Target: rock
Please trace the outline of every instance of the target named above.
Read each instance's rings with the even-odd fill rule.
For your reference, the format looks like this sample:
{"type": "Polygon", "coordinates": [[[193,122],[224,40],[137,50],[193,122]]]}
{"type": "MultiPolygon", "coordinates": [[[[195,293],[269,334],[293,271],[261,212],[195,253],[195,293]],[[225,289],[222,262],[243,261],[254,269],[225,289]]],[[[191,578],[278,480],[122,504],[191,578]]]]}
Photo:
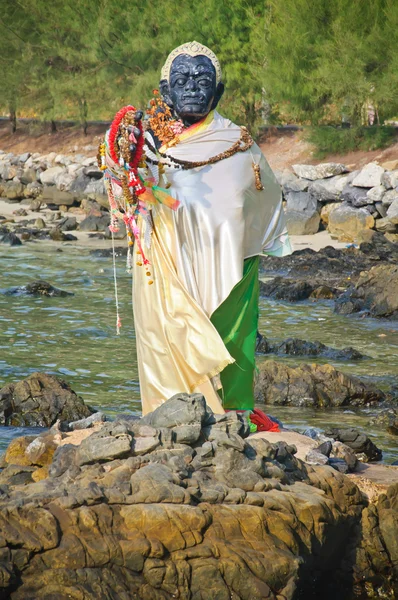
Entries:
{"type": "Polygon", "coordinates": [[[6,289],[2,291],[3,294],[8,295],[26,295],[39,296],[41,295],[49,297],[61,297],[72,296],[75,294],[72,292],[65,291],[54,287],[49,283],[43,280],[37,280],[24,286],[15,287],[6,289]]]}
{"type": "Polygon", "coordinates": [[[382,218],[386,217],[387,213],[387,206],[385,205],[381,202],[375,202],[375,207],[379,214],[382,218]]]}
{"type": "Polygon", "coordinates": [[[82,173],[76,177],[70,186],[69,191],[73,195],[75,199],[80,201],[87,195],[85,191],[91,180],[87,176],[82,173]]]}
{"type": "Polygon", "coordinates": [[[344,460],[348,468],[348,472],[354,472],[356,468],[358,461],[357,457],[354,450],[349,446],[339,441],[335,441],[332,446],[333,453],[334,457],[340,459],[344,460]]]}
{"type": "Polygon", "coordinates": [[[183,424],[188,425],[200,422],[203,425],[209,417],[209,411],[204,398],[201,394],[177,394],[170,399],[155,410],[142,418],[141,425],[149,425],[153,427],[161,427],[172,428],[183,424]]]}
{"type": "Polygon", "coordinates": [[[311,449],[307,454],[306,458],[306,462],[310,464],[317,465],[327,465],[329,461],[328,457],[323,454],[316,449],[311,449]]]}
{"type": "Polygon", "coordinates": [[[344,203],[339,207],[330,213],[329,218],[329,224],[328,228],[332,236],[338,237],[341,241],[354,242],[357,238],[359,233],[364,229],[371,229],[374,225],[374,218],[364,209],[356,209],[344,203]]]}
{"type": "Polygon", "coordinates": [[[325,431],[325,434],[332,437],[337,441],[341,442],[352,449],[357,454],[364,453],[369,461],[379,461],[382,457],[382,451],[376,447],[376,445],[371,441],[369,437],[353,428],[332,428],[325,431]]]}
{"type": "Polygon", "coordinates": [[[289,172],[289,176],[283,179],[284,183],[283,184],[283,190],[285,194],[292,192],[303,192],[307,191],[310,182],[304,179],[300,179],[296,177],[291,173],[289,172]]]}
{"type": "Polygon", "coordinates": [[[386,239],[393,244],[397,244],[398,242],[398,234],[386,233],[385,236],[386,239]]]}
{"type": "Polygon", "coordinates": [[[386,189],[390,189],[397,188],[398,186],[398,170],[389,170],[385,172],[384,172],[381,179],[381,182],[386,189]]]}
{"type": "Polygon", "coordinates": [[[295,192],[291,191],[285,195],[287,211],[309,212],[312,213],[317,210],[317,200],[312,197],[308,192],[302,191],[295,192]]]}
{"type": "Polygon", "coordinates": [[[311,235],[317,232],[319,228],[320,218],[319,212],[315,210],[304,212],[293,210],[288,210],[285,215],[287,228],[290,235],[311,235]]]}
{"type": "Polygon", "coordinates": [[[69,217],[65,217],[57,224],[57,228],[61,231],[69,231],[76,230],[77,228],[77,221],[76,217],[72,217],[68,216],[69,217]]]}
{"type": "Polygon", "coordinates": [[[67,172],[68,171],[64,170],[62,172],[58,174],[55,178],[55,184],[58,190],[65,191],[69,191],[71,187],[71,186],[75,179],[75,175],[67,172]]]}
{"type": "Polygon", "coordinates": [[[393,160],[389,161],[386,161],[380,164],[386,171],[393,171],[397,169],[398,169],[398,160],[393,160]]]}
{"type": "Polygon", "coordinates": [[[332,202],[334,203],[340,199],[342,192],[346,185],[347,178],[343,176],[338,176],[327,179],[316,181],[309,186],[309,193],[312,198],[319,202],[323,202],[327,203],[332,202]]]}
{"type": "Polygon", "coordinates": [[[396,565],[398,560],[398,550],[397,546],[398,532],[398,484],[395,483],[388,488],[385,494],[380,494],[375,502],[366,507],[362,514],[361,529],[362,533],[356,551],[354,560],[355,564],[353,571],[354,584],[358,594],[369,598],[392,598],[396,595],[397,581],[396,568],[393,568],[393,574],[386,576],[390,569],[390,565],[396,565]]]}
{"type": "Polygon", "coordinates": [[[358,187],[354,187],[348,184],[343,190],[341,196],[341,200],[357,208],[365,206],[372,201],[368,196],[368,193],[366,189],[358,187]]]}
{"type": "Polygon", "coordinates": [[[56,178],[64,172],[63,168],[59,166],[55,166],[55,167],[48,168],[48,169],[40,173],[39,177],[42,184],[47,186],[54,185],[55,185],[56,181],[56,178]]]}
{"type": "Polygon", "coordinates": [[[360,172],[355,178],[352,182],[353,186],[368,188],[373,188],[373,187],[381,185],[381,179],[384,172],[384,168],[375,163],[368,163],[360,172]]]}
{"type": "Polygon", "coordinates": [[[396,221],[397,221],[396,225],[391,221],[389,217],[377,219],[375,222],[375,227],[377,231],[393,233],[397,232],[398,218],[398,202],[397,205],[397,216],[396,221]]]}
{"type": "Polygon", "coordinates": [[[398,409],[394,408],[388,408],[381,411],[378,415],[374,417],[370,420],[370,424],[378,427],[382,427],[386,429],[390,434],[394,435],[398,435],[398,409]]]}
{"type": "Polygon", "coordinates": [[[29,158],[32,155],[28,152],[26,152],[18,156],[20,164],[21,163],[26,163],[26,162],[29,158]]]}
{"type": "MultiPolygon", "coordinates": [[[[24,190],[24,197],[27,198],[37,198],[42,192],[43,187],[42,186],[39,182],[32,182],[27,185],[24,190]]],[[[41,204],[41,203],[38,199],[37,203],[41,204]]],[[[30,205],[31,207],[32,205],[32,201],[30,205]]],[[[32,207],[31,210],[35,210],[32,207]]]]}
{"type": "MultiPolygon", "coordinates": [[[[100,432],[89,437],[77,448],[69,444],[56,448],[48,473],[28,466],[7,467],[1,474],[0,513],[3,577],[1,581],[3,595],[14,600],[71,596],[91,600],[102,598],[141,598],[147,600],[177,598],[240,598],[244,600],[310,598],[308,583],[321,590],[332,569],[338,582],[342,558],[349,549],[354,556],[355,545],[360,543],[361,515],[366,503],[354,483],[330,467],[306,465],[294,456],[295,448],[282,442],[271,444],[264,439],[243,440],[239,435],[226,432],[220,443],[200,440],[193,444],[166,448],[158,446],[143,456],[133,456],[129,450],[112,460],[99,446],[100,432]],[[93,439],[100,457],[98,461],[77,465],[82,446],[93,449],[93,439]]],[[[117,444],[129,437],[128,426],[105,424],[102,438],[114,453],[117,444]]],[[[203,398],[198,393],[188,414],[192,425],[202,426],[203,398]]],[[[237,422],[236,416],[212,416],[216,423],[237,422]]],[[[342,589],[333,591],[335,598],[344,597],[342,589]]]]}
{"type": "Polygon", "coordinates": [[[260,281],[260,295],[278,300],[283,300],[293,302],[308,299],[314,290],[313,285],[308,282],[291,280],[280,277],[276,277],[274,279],[265,282],[260,281]]]}
{"type": "Polygon", "coordinates": [[[343,164],[333,163],[324,163],[315,166],[311,165],[303,165],[297,164],[292,166],[293,170],[297,176],[306,179],[313,181],[330,177],[341,174],[347,172],[346,168],[343,164]]]}
{"type": "Polygon", "coordinates": [[[386,188],[382,185],[380,185],[370,189],[367,193],[367,197],[369,202],[372,203],[381,202],[382,199],[386,191],[386,188]]]}
{"type": "Polygon", "coordinates": [[[37,218],[34,224],[34,227],[38,229],[43,229],[47,226],[46,225],[43,219],[39,217],[40,218],[37,218]]]}
{"type": "MultiPolygon", "coordinates": [[[[125,238],[127,234],[126,227],[124,223],[125,222],[119,222],[118,225],[118,230],[117,232],[113,232],[113,238],[116,240],[120,240],[125,238]]],[[[112,238],[112,234],[108,227],[105,229],[104,236],[107,240],[112,238]]]]}
{"type": "Polygon", "coordinates": [[[108,461],[131,454],[132,436],[128,434],[124,433],[117,436],[98,437],[94,434],[84,439],[77,450],[76,457],[76,462],[79,466],[86,464],[94,463],[98,461],[108,461]]]}
{"type": "Polygon", "coordinates": [[[346,406],[361,406],[378,403],[385,399],[385,394],[374,386],[363,382],[358,378],[344,374],[328,364],[321,365],[313,364],[301,364],[295,367],[271,360],[267,360],[259,365],[259,375],[255,387],[255,395],[256,401],[262,404],[315,407],[346,406]]]}
{"type": "Polygon", "coordinates": [[[42,373],[34,373],[27,378],[17,383],[11,383],[3,387],[0,391],[0,425],[51,427],[58,420],[69,422],[89,416],[93,411],[86,406],[81,398],[76,395],[64,381],[53,376],[42,373]]]}
{"type": "Polygon", "coordinates": [[[398,225],[398,196],[391,204],[388,209],[386,214],[386,218],[388,218],[389,222],[394,225],[398,225]]]}
{"type": "Polygon", "coordinates": [[[382,265],[374,267],[367,272],[362,273],[355,286],[351,287],[342,295],[337,300],[335,304],[335,312],[342,314],[349,314],[355,312],[365,311],[370,316],[382,318],[396,318],[398,314],[398,265],[382,265]]]}
{"type": "Polygon", "coordinates": [[[347,464],[344,459],[338,458],[330,457],[328,461],[329,465],[340,473],[345,474],[349,472],[349,469],[347,464]]]}
{"type": "Polygon", "coordinates": [[[327,227],[329,222],[329,217],[330,213],[341,205],[341,203],[339,202],[329,202],[323,206],[320,213],[320,217],[323,224],[327,227]]]}
{"type": "Polygon", "coordinates": [[[11,232],[8,232],[4,234],[0,233],[0,243],[7,244],[11,246],[18,246],[22,245],[22,243],[20,239],[15,233],[11,232]]]}
{"type": "Polygon", "coordinates": [[[36,172],[33,168],[28,168],[23,171],[23,172],[20,177],[20,179],[21,183],[25,185],[36,182],[37,178],[36,177],[36,172]]]}
{"type": "Polygon", "coordinates": [[[110,218],[109,214],[99,217],[90,215],[80,222],[79,227],[79,231],[105,231],[108,226],[110,222],[110,218]]]}
{"type": "Polygon", "coordinates": [[[398,201],[398,190],[394,189],[390,190],[388,190],[383,196],[382,201],[383,205],[388,206],[398,201]]]}
{"type": "Polygon", "coordinates": [[[105,208],[109,209],[109,203],[107,194],[105,189],[104,182],[103,178],[98,180],[90,180],[85,189],[85,194],[88,198],[97,202],[101,206],[105,208]]]}
{"type": "Polygon", "coordinates": [[[103,212],[101,209],[101,207],[96,201],[86,198],[82,200],[80,207],[87,215],[91,215],[96,217],[100,217],[103,216],[103,212]]]}
{"type": "Polygon", "coordinates": [[[319,342],[312,342],[303,340],[296,338],[289,338],[283,341],[272,344],[259,334],[260,338],[257,342],[256,351],[265,354],[271,353],[279,355],[306,356],[321,356],[333,360],[359,360],[365,358],[363,354],[351,347],[340,349],[331,348],[319,342]]]}
{"type": "Polygon", "coordinates": [[[42,199],[48,204],[71,206],[75,203],[75,195],[69,191],[65,191],[59,190],[54,186],[44,186],[42,192],[42,199]]]}
{"type": "Polygon", "coordinates": [[[7,448],[4,458],[5,463],[4,468],[8,465],[31,466],[31,462],[29,458],[26,454],[26,450],[31,443],[36,439],[35,436],[22,436],[24,437],[19,437],[12,440],[7,448]]]}
{"type": "Polygon", "coordinates": [[[96,165],[92,165],[84,168],[84,174],[91,178],[98,179],[102,179],[103,175],[103,171],[101,171],[96,165]]]}
{"type": "Polygon", "coordinates": [[[328,441],[324,442],[316,449],[316,450],[321,453],[325,456],[329,458],[333,447],[332,444],[332,442],[328,441]]]}
{"type": "Polygon", "coordinates": [[[83,419],[77,421],[71,422],[67,425],[68,431],[73,431],[85,429],[90,428],[98,424],[106,421],[106,416],[101,412],[97,412],[83,419]]]}
{"type": "Polygon", "coordinates": [[[24,195],[24,187],[22,183],[18,181],[8,181],[4,187],[3,193],[8,199],[13,200],[19,200],[23,199],[24,195]]]}

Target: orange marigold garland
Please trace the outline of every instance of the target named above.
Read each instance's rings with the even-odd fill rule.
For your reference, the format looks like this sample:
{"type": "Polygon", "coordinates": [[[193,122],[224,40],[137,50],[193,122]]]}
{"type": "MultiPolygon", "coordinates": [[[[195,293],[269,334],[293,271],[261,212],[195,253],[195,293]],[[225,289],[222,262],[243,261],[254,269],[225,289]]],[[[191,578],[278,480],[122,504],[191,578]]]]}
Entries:
{"type": "Polygon", "coordinates": [[[160,141],[164,145],[172,146],[179,142],[178,135],[184,130],[184,126],[181,120],[173,118],[170,107],[163,101],[159,94],[158,90],[153,90],[154,97],[150,102],[150,108],[146,111],[148,116],[148,123],[149,127],[160,141]]]}

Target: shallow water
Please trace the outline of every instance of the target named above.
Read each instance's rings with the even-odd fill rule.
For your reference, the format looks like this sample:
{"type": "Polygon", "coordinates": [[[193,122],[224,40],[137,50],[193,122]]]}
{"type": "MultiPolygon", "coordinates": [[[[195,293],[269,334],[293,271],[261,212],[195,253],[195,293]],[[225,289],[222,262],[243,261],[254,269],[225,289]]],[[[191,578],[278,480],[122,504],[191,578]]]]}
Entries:
{"type": "MultiPolygon", "coordinates": [[[[0,246],[0,289],[24,285],[36,279],[45,279],[55,286],[76,294],[63,298],[55,298],[0,295],[0,387],[6,383],[19,380],[38,370],[62,376],[88,404],[111,415],[123,412],[140,413],[138,376],[135,355],[135,338],[131,307],[131,279],[125,270],[125,258],[117,258],[119,296],[122,320],[121,336],[115,336],[115,310],[112,259],[91,257],[88,249],[79,246],[38,242],[14,248],[0,246]]],[[[339,348],[350,345],[368,355],[369,359],[357,362],[327,361],[342,370],[370,380],[385,389],[398,380],[398,323],[334,315],[329,302],[287,304],[262,299],[260,309],[260,331],[270,339],[281,340],[291,336],[321,342],[339,348]]],[[[367,424],[370,416],[375,410],[348,411],[344,409],[326,411],[280,407],[270,407],[269,412],[282,419],[284,424],[303,430],[308,426],[324,427],[343,424],[363,428],[384,451],[385,461],[390,462],[398,458],[398,439],[378,429],[373,431],[367,424]]],[[[0,447],[5,447],[11,438],[21,434],[21,428],[0,428],[0,447]]],[[[315,359],[293,357],[285,360],[290,363],[315,362],[315,359]]]]}

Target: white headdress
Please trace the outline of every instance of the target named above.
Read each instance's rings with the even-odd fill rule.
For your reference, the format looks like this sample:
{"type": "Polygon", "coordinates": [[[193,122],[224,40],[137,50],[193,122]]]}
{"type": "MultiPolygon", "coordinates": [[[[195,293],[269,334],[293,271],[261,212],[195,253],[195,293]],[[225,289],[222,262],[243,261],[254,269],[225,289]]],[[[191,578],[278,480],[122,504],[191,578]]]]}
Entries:
{"type": "Polygon", "coordinates": [[[169,55],[161,71],[161,79],[169,80],[171,65],[175,58],[180,55],[185,54],[192,56],[204,55],[210,59],[216,71],[216,78],[217,84],[221,82],[222,78],[221,66],[217,57],[209,48],[195,41],[193,41],[181,45],[173,50],[169,55]]]}

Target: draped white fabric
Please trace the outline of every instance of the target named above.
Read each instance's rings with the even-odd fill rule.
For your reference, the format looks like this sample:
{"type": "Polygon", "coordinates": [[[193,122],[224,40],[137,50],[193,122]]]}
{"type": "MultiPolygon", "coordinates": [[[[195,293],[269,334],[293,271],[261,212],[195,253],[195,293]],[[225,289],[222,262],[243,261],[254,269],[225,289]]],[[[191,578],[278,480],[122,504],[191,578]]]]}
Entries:
{"type": "MultiPolygon", "coordinates": [[[[251,149],[234,155],[215,164],[188,170],[177,170],[166,166],[165,177],[171,185],[167,192],[181,202],[178,210],[172,212],[173,228],[166,234],[173,251],[178,277],[189,293],[209,316],[228,296],[232,289],[243,276],[243,260],[261,253],[264,247],[271,248],[274,242],[286,232],[285,228],[280,187],[258,146],[254,144],[251,149]],[[252,163],[260,164],[263,191],[256,190],[252,163]]],[[[240,138],[241,129],[215,111],[214,117],[206,128],[198,131],[164,152],[174,158],[192,161],[202,161],[227,150],[240,138]]]]}

